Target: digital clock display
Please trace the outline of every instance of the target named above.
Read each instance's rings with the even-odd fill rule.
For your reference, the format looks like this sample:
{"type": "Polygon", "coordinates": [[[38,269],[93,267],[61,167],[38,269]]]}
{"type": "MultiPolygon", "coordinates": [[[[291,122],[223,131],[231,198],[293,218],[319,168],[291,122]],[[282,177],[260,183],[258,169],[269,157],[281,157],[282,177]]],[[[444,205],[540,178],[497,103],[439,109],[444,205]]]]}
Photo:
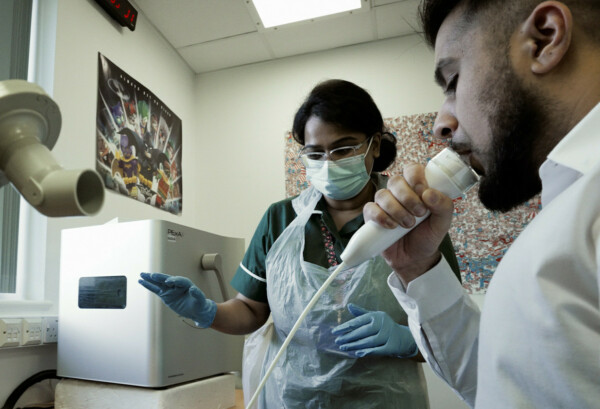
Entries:
{"type": "Polygon", "coordinates": [[[138,13],[136,9],[126,0],[96,0],[97,3],[112,17],[122,26],[127,27],[134,32],[138,13]]]}

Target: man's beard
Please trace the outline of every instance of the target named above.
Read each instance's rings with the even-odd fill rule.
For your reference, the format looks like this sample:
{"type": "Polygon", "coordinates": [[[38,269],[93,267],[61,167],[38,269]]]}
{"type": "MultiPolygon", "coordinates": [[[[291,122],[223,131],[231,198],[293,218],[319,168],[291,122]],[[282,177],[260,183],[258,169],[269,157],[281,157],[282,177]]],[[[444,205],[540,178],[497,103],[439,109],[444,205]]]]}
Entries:
{"type": "Polygon", "coordinates": [[[535,160],[534,144],[539,143],[543,132],[542,128],[545,123],[543,106],[533,93],[521,86],[518,80],[510,69],[506,69],[501,81],[495,89],[499,90],[494,101],[482,101],[489,110],[490,125],[492,138],[490,149],[486,157],[487,168],[479,187],[479,197],[484,206],[491,210],[495,210],[503,212],[508,211],[531,198],[541,191],[541,182],[538,172],[538,164],[535,160]]]}

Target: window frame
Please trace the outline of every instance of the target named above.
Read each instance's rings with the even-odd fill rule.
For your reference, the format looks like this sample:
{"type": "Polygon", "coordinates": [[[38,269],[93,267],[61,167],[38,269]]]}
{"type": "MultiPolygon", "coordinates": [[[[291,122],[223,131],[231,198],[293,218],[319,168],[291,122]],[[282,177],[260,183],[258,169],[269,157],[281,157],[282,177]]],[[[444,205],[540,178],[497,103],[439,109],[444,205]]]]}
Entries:
{"type": "MultiPolygon", "coordinates": [[[[18,197],[18,229],[16,273],[16,293],[0,293],[0,310],[7,314],[43,313],[57,308],[55,303],[46,299],[53,298],[51,294],[47,294],[45,281],[46,272],[47,218],[36,210],[13,189],[18,197]]],[[[28,43],[27,64],[24,79],[37,84],[43,88],[48,95],[52,95],[53,87],[56,34],[58,11],[58,0],[26,0],[31,5],[30,16],[30,32],[28,37],[21,35],[22,42],[28,43]]],[[[24,0],[13,0],[15,4],[24,0]]]]}
{"type": "MultiPolygon", "coordinates": [[[[16,189],[8,183],[0,188],[1,203],[0,222],[1,231],[0,246],[0,298],[22,298],[23,282],[17,267],[19,242],[20,196],[16,189]]],[[[12,7],[11,34],[9,60],[8,79],[28,79],[32,24],[33,0],[12,0],[11,5],[4,3],[6,7],[12,7]]]]}

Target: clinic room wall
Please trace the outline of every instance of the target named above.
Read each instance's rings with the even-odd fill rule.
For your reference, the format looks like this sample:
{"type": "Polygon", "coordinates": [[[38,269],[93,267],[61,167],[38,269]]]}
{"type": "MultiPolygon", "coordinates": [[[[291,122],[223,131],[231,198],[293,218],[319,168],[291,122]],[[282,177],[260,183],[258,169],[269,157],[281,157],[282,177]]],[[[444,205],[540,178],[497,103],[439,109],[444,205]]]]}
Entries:
{"type": "MultiPolygon", "coordinates": [[[[45,66],[47,72],[54,70],[53,91],[47,90],[60,107],[62,122],[60,136],[52,152],[59,163],[66,168],[74,169],[95,168],[96,145],[95,141],[97,84],[98,78],[97,66],[98,52],[102,53],[152,91],[183,120],[183,139],[187,141],[193,133],[192,120],[194,113],[194,73],[172,48],[145,18],[139,18],[135,32],[119,26],[92,0],[43,0],[56,5],[56,37],[54,66],[45,66]]],[[[61,229],[104,223],[118,217],[123,220],[162,219],[191,226],[192,205],[179,217],[106,190],[104,206],[98,215],[89,218],[83,217],[48,219],[45,240],[45,254],[35,254],[30,257],[41,258],[46,257],[44,282],[36,282],[36,286],[44,286],[44,301],[51,301],[50,307],[37,310],[33,305],[16,315],[56,315],[58,311],[58,296],[60,241],[61,229]]],[[[0,403],[4,402],[18,384],[39,371],[56,368],[56,345],[37,346],[0,350],[0,403]]],[[[183,162],[184,172],[191,176],[196,169],[185,167],[194,163],[193,158],[185,156],[194,149],[192,145],[184,153],[183,162]]],[[[111,256],[98,249],[98,257],[111,256]]],[[[43,229],[38,227],[34,230],[38,237],[43,229]]],[[[189,184],[190,191],[196,187],[189,184]]],[[[137,243],[132,243],[133,250],[137,243]]]]}
{"type": "Polygon", "coordinates": [[[433,82],[433,55],[419,35],[403,37],[245,66],[199,75],[196,81],[196,94],[198,110],[196,133],[200,147],[195,153],[202,169],[196,176],[200,184],[209,190],[200,192],[204,196],[192,199],[199,207],[194,217],[201,218],[197,224],[230,235],[240,235],[249,240],[260,218],[269,204],[285,197],[284,149],[285,133],[291,129],[294,114],[312,88],[320,81],[333,78],[340,78],[355,82],[369,91],[385,117],[391,117],[436,111],[442,100],[442,93],[433,82]],[[207,200],[216,191],[220,200],[207,200]]]}
{"type": "MultiPolygon", "coordinates": [[[[370,91],[385,117],[437,111],[443,95],[432,82],[433,55],[418,36],[410,36],[214,72],[196,76],[156,30],[141,15],[134,33],[113,23],[92,0],[59,0],[58,5],[53,97],[61,108],[63,129],[53,152],[58,161],[68,168],[95,168],[95,124],[97,81],[97,53],[101,52],[153,92],[183,120],[183,173],[185,177],[183,214],[177,217],[106,190],[104,209],[92,218],[48,219],[45,253],[45,299],[54,303],[48,314],[57,314],[60,255],[60,233],[62,229],[104,223],[118,217],[123,220],[159,218],[220,234],[244,238],[247,244],[259,220],[269,204],[284,197],[284,134],[291,126],[293,115],[305,96],[318,81],[330,78],[343,78],[357,83],[370,91]]],[[[35,372],[55,367],[56,349],[53,345],[0,351],[0,403],[23,380],[35,372]]],[[[465,407],[452,392],[426,369],[433,409],[457,409],[465,407]]],[[[98,257],[107,256],[99,248],[98,257]]]]}
{"type": "MultiPolygon", "coordinates": [[[[378,105],[384,117],[391,117],[437,111],[444,95],[433,82],[433,53],[426,46],[420,36],[412,35],[404,37],[219,71],[198,76],[196,82],[197,124],[195,128],[199,147],[195,152],[199,166],[198,183],[206,190],[195,190],[201,197],[193,198],[197,210],[193,217],[199,218],[196,224],[225,235],[242,236],[248,242],[264,212],[270,204],[285,197],[284,148],[284,134],[291,129],[293,116],[305,97],[318,81],[333,78],[341,78],[355,82],[369,91],[378,105]]],[[[468,407],[425,365],[431,409],[458,409],[468,407]]],[[[481,304],[482,296],[476,301],[481,304]]]]}
{"type": "MultiPolygon", "coordinates": [[[[53,97],[60,107],[62,115],[62,127],[60,137],[52,152],[65,167],[78,168],[89,167],[95,169],[96,145],[96,122],[98,70],[98,51],[150,90],[183,120],[182,138],[187,141],[193,133],[194,99],[193,89],[194,73],[148,21],[140,15],[135,31],[119,26],[92,0],[60,0],[58,6],[54,85],[53,97]],[[74,21],[85,22],[81,24],[70,24],[74,21]]],[[[116,218],[121,220],[162,219],[182,224],[190,225],[189,211],[177,216],[105,189],[105,203],[98,215],[88,218],[83,217],[54,219],[48,219],[46,272],[49,277],[58,277],[60,230],[67,228],[100,224],[116,218]]],[[[185,167],[194,161],[184,156],[190,152],[184,148],[182,162],[185,174],[195,172],[185,167]]],[[[46,287],[46,293],[55,294],[55,288],[46,287]]],[[[98,249],[98,256],[107,256],[102,249],[98,249]]]]}

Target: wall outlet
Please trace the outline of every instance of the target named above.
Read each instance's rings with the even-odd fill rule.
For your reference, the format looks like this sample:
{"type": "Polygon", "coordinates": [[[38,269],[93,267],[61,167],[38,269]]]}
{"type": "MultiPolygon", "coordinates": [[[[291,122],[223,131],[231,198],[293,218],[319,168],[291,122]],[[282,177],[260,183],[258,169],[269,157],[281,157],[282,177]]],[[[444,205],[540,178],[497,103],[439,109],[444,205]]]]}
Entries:
{"type": "Polygon", "coordinates": [[[22,321],[19,317],[18,319],[0,319],[0,347],[15,347],[20,345],[22,340],[21,335],[22,325],[22,321]]]}
{"type": "Polygon", "coordinates": [[[28,345],[34,345],[42,343],[43,326],[42,322],[42,318],[23,318],[22,323],[22,340],[21,345],[25,346],[28,345]]]}
{"type": "Polygon", "coordinates": [[[44,317],[43,322],[43,326],[42,343],[58,343],[58,317],[44,317]]]}

